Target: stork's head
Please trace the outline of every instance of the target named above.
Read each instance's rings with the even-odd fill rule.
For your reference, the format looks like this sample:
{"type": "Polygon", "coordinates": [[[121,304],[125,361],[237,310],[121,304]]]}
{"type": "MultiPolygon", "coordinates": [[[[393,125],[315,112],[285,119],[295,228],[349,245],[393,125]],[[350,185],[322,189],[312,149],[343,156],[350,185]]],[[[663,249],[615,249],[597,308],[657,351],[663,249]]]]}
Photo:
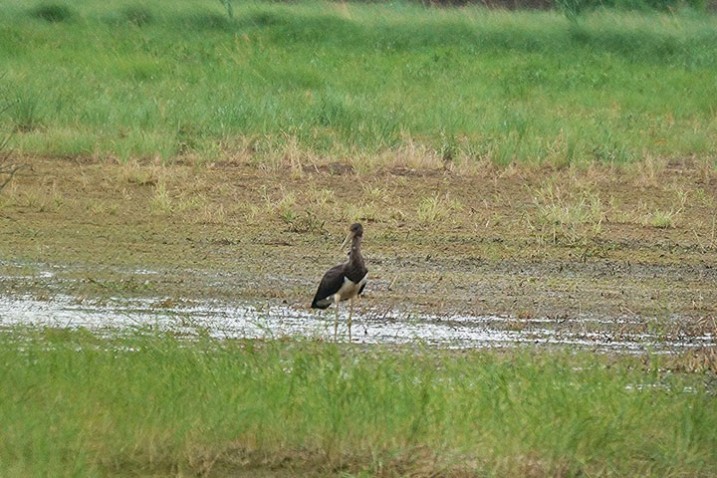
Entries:
{"type": "Polygon", "coordinates": [[[359,223],[355,223],[350,226],[350,235],[353,237],[362,237],[363,233],[363,228],[361,224],[359,223]]]}
{"type": "Polygon", "coordinates": [[[343,249],[350,243],[351,243],[354,238],[362,238],[363,234],[363,226],[359,223],[355,223],[350,226],[349,232],[346,237],[341,247],[343,249]]]}

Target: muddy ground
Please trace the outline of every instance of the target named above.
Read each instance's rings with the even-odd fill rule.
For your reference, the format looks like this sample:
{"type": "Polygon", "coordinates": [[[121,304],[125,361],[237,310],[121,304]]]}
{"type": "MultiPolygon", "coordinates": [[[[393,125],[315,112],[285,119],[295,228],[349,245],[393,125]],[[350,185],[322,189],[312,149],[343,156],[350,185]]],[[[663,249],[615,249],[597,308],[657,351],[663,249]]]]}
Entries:
{"type": "Polygon", "coordinates": [[[717,174],[712,166],[685,161],[651,161],[628,167],[480,167],[464,173],[456,168],[425,168],[389,167],[357,172],[349,164],[327,163],[321,166],[263,166],[244,161],[201,164],[116,163],[112,161],[45,158],[12,158],[13,164],[25,164],[0,193],[0,295],[28,296],[47,301],[61,293],[81,303],[115,297],[150,297],[158,307],[173,307],[208,299],[275,303],[299,310],[307,309],[323,271],[346,257],[339,247],[349,224],[358,219],[365,226],[364,253],[371,274],[366,296],[357,307],[388,316],[396,311],[450,317],[459,314],[509,317],[516,327],[537,319],[619,318],[660,320],[676,334],[714,334],[717,311],[717,174]]]}

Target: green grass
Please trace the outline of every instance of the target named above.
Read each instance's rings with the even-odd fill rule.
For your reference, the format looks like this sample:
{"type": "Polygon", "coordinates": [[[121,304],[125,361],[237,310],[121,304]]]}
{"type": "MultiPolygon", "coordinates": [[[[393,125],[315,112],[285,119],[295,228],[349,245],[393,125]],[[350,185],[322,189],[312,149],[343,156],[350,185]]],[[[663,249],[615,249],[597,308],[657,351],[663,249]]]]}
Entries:
{"type": "Polygon", "coordinates": [[[486,351],[452,352],[420,349],[346,348],[315,342],[220,342],[204,337],[189,341],[156,332],[103,339],[83,331],[16,329],[0,334],[0,424],[0,474],[4,477],[47,476],[237,476],[240,472],[294,475],[345,476],[431,476],[435,473],[463,473],[467,476],[705,476],[713,476],[717,465],[717,414],[713,376],[696,373],[670,372],[666,358],[612,357],[583,353],[518,351],[507,354],[486,351]]]}
{"type": "Polygon", "coordinates": [[[487,160],[503,164],[515,161],[562,164],[590,161],[625,163],[649,156],[713,158],[717,133],[717,32],[717,20],[710,15],[594,12],[570,22],[558,12],[504,12],[475,8],[440,10],[405,4],[373,5],[334,3],[235,3],[231,19],[222,3],[159,0],[146,5],[120,1],[47,2],[35,5],[10,0],[0,16],[0,93],[13,103],[0,117],[0,127],[12,133],[12,146],[19,153],[93,157],[215,160],[249,156],[261,163],[284,157],[287,149],[303,151],[306,155],[344,159],[396,151],[413,144],[449,163],[468,163],[487,160]]]}

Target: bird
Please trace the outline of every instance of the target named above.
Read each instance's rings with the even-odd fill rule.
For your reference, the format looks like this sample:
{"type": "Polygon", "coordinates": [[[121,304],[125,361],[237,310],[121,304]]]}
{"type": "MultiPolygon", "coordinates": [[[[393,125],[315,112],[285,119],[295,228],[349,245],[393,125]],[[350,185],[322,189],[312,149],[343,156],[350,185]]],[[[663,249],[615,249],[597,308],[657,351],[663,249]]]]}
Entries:
{"type": "Polygon", "coordinates": [[[355,223],[350,226],[349,232],[342,245],[342,249],[350,242],[351,246],[347,262],[332,267],[324,274],[311,304],[311,308],[326,309],[332,304],[336,304],[336,315],[334,325],[334,339],[337,337],[339,310],[339,301],[350,300],[349,316],[347,321],[349,340],[351,342],[351,327],[354,298],[361,294],[366,286],[368,270],[361,253],[361,244],[363,236],[363,226],[359,223],[355,223]]]}

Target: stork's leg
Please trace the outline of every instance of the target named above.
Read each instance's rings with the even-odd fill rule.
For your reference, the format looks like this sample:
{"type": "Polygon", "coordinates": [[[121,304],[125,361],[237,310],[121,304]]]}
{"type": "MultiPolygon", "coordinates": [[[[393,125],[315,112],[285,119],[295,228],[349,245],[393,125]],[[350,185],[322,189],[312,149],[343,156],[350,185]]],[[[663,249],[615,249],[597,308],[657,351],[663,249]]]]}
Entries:
{"type": "Polygon", "coordinates": [[[337,341],[338,326],[339,318],[339,302],[336,302],[336,310],[334,326],[334,341],[337,341]]]}
{"type": "Polygon", "coordinates": [[[354,299],[353,296],[350,300],[350,307],[348,319],[347,324],[348,328],[349,342],[351,342],[352,337],[351,333],[352,319],[353,307],[354,303],[354,299]]]}

